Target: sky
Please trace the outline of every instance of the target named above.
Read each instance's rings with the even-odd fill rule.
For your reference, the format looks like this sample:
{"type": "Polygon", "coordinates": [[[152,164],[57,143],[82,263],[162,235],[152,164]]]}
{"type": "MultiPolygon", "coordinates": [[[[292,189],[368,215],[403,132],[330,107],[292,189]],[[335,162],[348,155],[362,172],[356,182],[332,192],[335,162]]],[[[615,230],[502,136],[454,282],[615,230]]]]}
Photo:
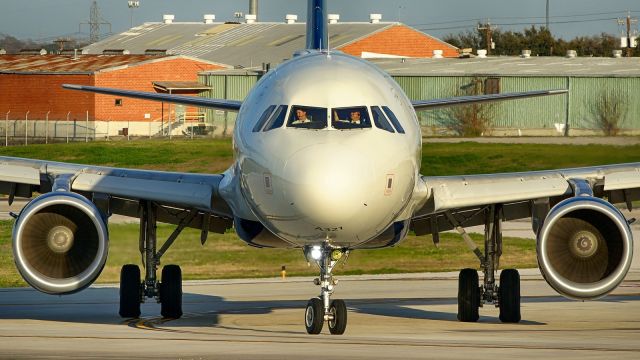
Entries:
{"type": "MultiPolygon", "coordinates": [[[[328,0],[328,12],[340,14],[340,21],[368,21],[370,13],[381,13],[384,21],[399,21],[413,26],[431,35],[438,37],[467,30],[473,30],[479,21],[484,22],[488,20],[502,30],[520,30],[533,24],[544,24],[546,0],[328,0]]],[[[61,36],[77,36],[80,31],[86,36],[89,32],[89,25],[79,23],[88,22],[92,0],[0,0],[0,34],[11,35],[21,39],[49,41],[61,36]]],[[[175,14],[175,21],[202,21],[204,14],[216,14],[216,21],[234,20],[234,12],[248,12],[249,0],[139,0],[140,7],[132,11],[127,7],[128,0],[98,0],[102,19],[110,23],[112,33],[123,32],[130,27],[132,14],[134,25],[149,22],[161,22],[163,14],[175,14]]],[[[550,27],[555,36],[569,39],[578,36],[599,34],[603,32],[619,36],[624,29],[616,23],[616,18],[625,18],[629,9],[633,17],[640,17],[640,0],[550,0],[550,27]]],[[[259,0],[259,21],[284,21],[285,14],[298,14],[300,22],[306,19],[306,0],[259,0]]],[[[109,32],[109,26],[102,26],[101,33],[109,32]]],[[[638,30],[638,23],[632,26],[638,30]]]]}

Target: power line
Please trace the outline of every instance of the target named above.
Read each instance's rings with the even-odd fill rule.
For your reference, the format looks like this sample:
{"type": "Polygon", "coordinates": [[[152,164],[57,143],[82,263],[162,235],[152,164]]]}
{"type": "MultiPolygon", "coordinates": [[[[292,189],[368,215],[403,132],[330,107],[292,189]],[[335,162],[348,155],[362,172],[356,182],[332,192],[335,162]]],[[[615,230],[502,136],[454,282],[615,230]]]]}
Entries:
{"type": "MultiPolygon", "coordinates": [[[[563,21],[550,21],[549,24],[559,24],[578,23],[593,22],[606,21],[617,20],[617,18],[599,18],[597,19],[571,20],[563,21]]],[[[421,27],[418,25],[412,25],[421,30],[430,31],[439,30],[443,30],[464,29],[477,26],[474,24],[470,25],[447,27],[436,27],[438,28],[421,27]]],[[[498,23],[492,24],[499,26],[507,26],[530,25],[546,25],[546,22],[516,22],[512,23],[498,23]]]]}
{"type": "MultiPolygon", "coordinates": [[[[607,15],[618,14],[625,14],[628,12],[625,10],[619,10],[621,11],[602,12],[592,13],[588,13],[565,15],[555,15],[549,16],[550,19],[571,18],[590,16],[607,15]]],[[[447,21],[412,24],[409,25],[413,26],[438,25],[447,24],[462,23],[475,22],[473,23],[481,22],[483,18],[466,18],[468,19],[451,20],[447,21]]],[[[513,20],[540,19],[545,19],[546,21],[546,16],[504,16],[500,17],[496,16],[491,16],[492,19],[497,20],[513,20]]],[[[636,11],[631,11],[631,13],[640,13],[640,10],[636,11]]]]}

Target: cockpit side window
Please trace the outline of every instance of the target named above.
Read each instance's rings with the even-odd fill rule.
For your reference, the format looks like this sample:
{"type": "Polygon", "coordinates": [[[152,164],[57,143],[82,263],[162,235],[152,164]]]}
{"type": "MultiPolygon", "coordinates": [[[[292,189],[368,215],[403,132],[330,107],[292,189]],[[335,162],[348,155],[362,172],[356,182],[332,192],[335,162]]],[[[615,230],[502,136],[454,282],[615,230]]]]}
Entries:
{"type": "Polygon", "coordinates": [[[388,121],[382,110],[377,106],[373,106],[371,109],[372,111],[374,122],[377,128],[393,133],[395,133],[394,129],[388,121]]]}
{"type": "Polygon", "coordinates": [[[283,126],[288,106],[286,105],[280,105],[271,115],[268,119],[263,131],[269,131],[283,126]]]}
{"type": "Polygon", "coordinates": [[[322,108],[294,105],[292,108],[286,127],[312,129],[323,129],[327,127],[327,108],[322,108]]]}
{"type": "Polygon", "coordinates": [[[258,132],[261,130],[268,119],[273,112],[276,106],[275,105],[271,105],[265,110],[254,127],[252,132],[258,132]]]}
{"type": "Polygon", "coordinates": [[[400,122],[393,112],[392,112],[390,108],[386,106],[382,106],[382,108],[389,119],[395,128],[397,132],[401,134],[405,134],[405,131],[401,125],[400,122]]]}
{"type": "Polygon", "coordinates": [[[332,108],[332,120],[331,124],[333,128],[341,130],[354,129],[371,128],[371,123],[366,106],[360,106],[358,107],[332,108]]]}

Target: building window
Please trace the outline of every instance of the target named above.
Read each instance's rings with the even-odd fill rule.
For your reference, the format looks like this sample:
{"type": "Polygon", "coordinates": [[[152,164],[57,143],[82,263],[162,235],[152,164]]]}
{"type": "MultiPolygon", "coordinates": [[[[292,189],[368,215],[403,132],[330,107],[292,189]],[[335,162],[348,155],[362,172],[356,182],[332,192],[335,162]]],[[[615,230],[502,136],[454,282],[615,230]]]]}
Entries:
{"type": "Polygon", "coordinates": [[[122,99],[115,99],[115,106],[122,106],[122,99]]]}
{"type": "Polygon", "coordinates": [[[500,78],[494,77],[489,77],[491,78],[486,78],[484,82],[484,93],[488,95],[489,94],[499,94],[500,92],[500,78]]]}

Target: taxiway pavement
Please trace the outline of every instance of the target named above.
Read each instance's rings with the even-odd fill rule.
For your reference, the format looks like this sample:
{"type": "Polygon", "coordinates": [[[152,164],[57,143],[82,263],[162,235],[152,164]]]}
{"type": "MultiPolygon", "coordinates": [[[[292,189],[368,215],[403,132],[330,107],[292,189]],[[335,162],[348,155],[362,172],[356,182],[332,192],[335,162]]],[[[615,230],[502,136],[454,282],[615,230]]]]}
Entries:
{"type": "Polygon", "coordinates": [[[218,359],[328,359],[414,359],[427,358],[448,359],[491,358],[640,359],[640,272],[633,271],[614,293],[602,300],[585,302],[569,301],[557,295],[549,288],[536,270],[522,270],[523,320],[520,324],[501,324],[498,319],[498,310],[492,306],[482,308],[479,323],[461,323],[456,320],[457,273],[413,274],[342,277],[334,297],[345,299],[349,310],[347,332],[341,336],[329,335],[326,327],[320,336],[306,335],[303,323],[304,305],[318,290],[309,278],[206,281],[186,282],[184,286],[184,316],[177,321],[159,318],[159,304],[145,303],[141,319],[122,319],[118,317],[118,288],[114,286],[94,286],[80,293],[62,297],[48,296],[26,288],[0,289],[0,358],[35,358],[218,359]]]}

